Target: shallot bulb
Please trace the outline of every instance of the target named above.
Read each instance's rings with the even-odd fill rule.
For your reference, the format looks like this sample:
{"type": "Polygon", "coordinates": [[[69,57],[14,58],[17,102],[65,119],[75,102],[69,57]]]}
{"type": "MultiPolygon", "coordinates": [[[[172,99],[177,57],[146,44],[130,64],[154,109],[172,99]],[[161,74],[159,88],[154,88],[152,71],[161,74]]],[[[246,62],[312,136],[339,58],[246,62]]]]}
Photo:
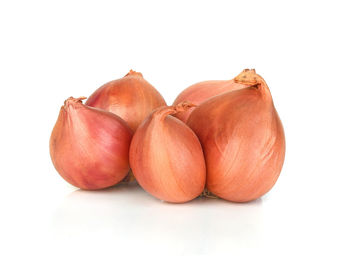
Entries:
{"type": "Polygon", "coordinates": [[[139,124],[156,108],[167,104],[159,92],[149,83],[144,79],[141,73],[130,70],[131,71],[122,78],[106,83],[98,89],[90,96],[86,102],[86,105],[103,109],[111,112],[117,115],[127,122],[130,128],[135,132],[139,124]]]}
{"type": "Polygon", "coordinates": [[[175,203],[180,203],[189,201],[200,195],[203,190],[205,185],[206,171],[204,157],[200,142],[192,130],[185,124],[175,117],[169,116],[188,109],[195,105],[184,102],[176,106],[162,107],[154,111],[139,127],[133,137],[130,148],[130,162],[131,168],[139,184],[148,192],[154,196],[162,200],[175,203]]]}
{"type": "Polygon", "coordinates": [[[122,119],[112,113],[93,108],[82,104],[84,97],[76,98],[69,97],[61,108],[58,118],[51,135],[50,142],[50,153],[52,161],[57,171],[66,181],[75,186],[84,189],[93,190],[100,189],[112,186],[116,184],[126,176],[129,170],[129,163],[128,159],[129,147],[132,136],[132,131],[122,119]]]}
{"type": "Polygon", "coordinates": [[[205,156],[207,171],[207,177],[206,186],[209,191],[224,199],[236,202],[246,202],[259,198],[270,190],[278,179],[284,161],[285,151],[285,138],[282,125],[273,103],[269,89],[263,78],[255,73],[255,70],[246,69],[234,79],[236,82],[250,87],[226,93],[212,98],[198,106],[192,113],[187,123],[197,135],[201,142],[205,156]]]}
{"type": "MultiPolygon", "coordinates": [[[[189,87],[180,93],[175,100],[173,104],[174,105],[184,101],[187,101],[198,105],[211,98],[217,95],[234,90],[237,90],[246,87],[246,85],[236,82],[232,80],[217,80],[205,81],[197,83],[189,87]]],[[[189,110],[182,112],[178,113],[174,116],[186,123],[188,119],[194,108],[190,108],[189,110]]]]}

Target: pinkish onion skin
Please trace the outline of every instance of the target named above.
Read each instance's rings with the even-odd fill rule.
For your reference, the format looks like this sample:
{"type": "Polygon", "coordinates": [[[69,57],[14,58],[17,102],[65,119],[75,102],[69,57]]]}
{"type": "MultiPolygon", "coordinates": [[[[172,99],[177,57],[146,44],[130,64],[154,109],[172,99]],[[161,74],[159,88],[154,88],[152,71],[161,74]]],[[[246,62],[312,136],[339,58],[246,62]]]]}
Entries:
{"type": "Polygon", "coordinates": [[[200,195],[204,188],[206,174],[204,157],[200,143],[193,131],[185,124],[174,117],[168,116],[189,107],[183,103],[176,106],[162,107],[154,111],[140,126],[133,137],[130,148],[130,165],[136,179],[141,186],[148,192],[157,198],[166,201],[176,203],[181,203],[189,201],[200,195]]]}
{"type": "Polygon", "coordinates": [[[59,116],[51,135],[50,142],[50,153],[53,164],[60,175],[68,182],[73,185],[82,189],[92,190],[101,189],[115,185],[127,175],[129,168],[128,153],[132,135],[132,131],[122,119],[111,113],[87,106],[82,104],[83,97],[75,99],[71,97],[65,101],[65,105],[61,107],[59,116]]]}
{"type": "Polygon", "coordinates": [[[273,103],[269,89],[262,77],[256,74],[254,70],[245,70],[234,79],[238,82],[252,86],[244,89],[229,92],[215,97],[203,103],[193,111],[187,123],[197,135],[201,142],[206,159],[207,175],[206,187],[209,191],[224,199],[236,202],[246,202],[259,198],[270,190],[278,179],[284,161],[285,151],[285,138],[282,124],[273,103]]]}
{"type": "MultiPolygon", "coordinates": [[[[194,104],[199,105],[209,99],[217,95],[234,90],[238,90],[247,86],[245,84],[237,83],[233,80],[212,80],[210,81],[205,81],[197,83],[189,87],[180,93],[172,104],[175,105],[181,102],[186,101],[190,102],[194,104]]],[[[182,121],[186,123],[190,115],[195,108],[191,108],[187,111],[181,112],[173,115],[182,121]]]]}
{"type": "Polygon", "coordinates": [[[106,83],[98,89],[90,96],[86,102],[86,105],[99,108],[113,113],[125,120],[132,130],[135,131],[145,118],[155,109],[166,104],[165,100],[157,90],[149,83],[144,79],[141,73],[130,70],[130,72],[122,78],[106,83]]]}

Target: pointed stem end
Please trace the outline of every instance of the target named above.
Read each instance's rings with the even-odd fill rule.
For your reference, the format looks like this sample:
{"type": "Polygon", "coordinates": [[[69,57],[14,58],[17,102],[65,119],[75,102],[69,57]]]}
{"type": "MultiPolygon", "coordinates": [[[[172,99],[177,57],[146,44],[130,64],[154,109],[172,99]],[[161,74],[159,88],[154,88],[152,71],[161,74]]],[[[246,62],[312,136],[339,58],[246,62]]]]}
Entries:
{"type": "Polygon", "coordinates": [[[187,101],[184,101],[174,106],[174,114],[179,112],[183,112],[188,110],[189,109],[198,106],[192,103],[187,101]]]}
{"type": "Polygon", "coordinates": [[[72,97],[70,97],[64,101],[64,108],[67,109],[67,107],[71,105],[82,104],[82,101],[88,98],[85,98],[87,97],[81,96],[77,98],[75,98],[71,96],[72,97]]]}
{"type": "Polygon", "coordinates": [[[129,76],[138,76],[143,78],[143,77],[142,73],[138,72],[135,71],[131,69],[124,77],[129,76]]]}
{"type": "Polygon", "coordinates": [[[256,84],[261,83],[262,77],[257,74],[256,73],[255,69],[244,69],[239,75],[234,78],[234,81],[237,83],[246,84],[250,84],[252,85],[256,84]]]}

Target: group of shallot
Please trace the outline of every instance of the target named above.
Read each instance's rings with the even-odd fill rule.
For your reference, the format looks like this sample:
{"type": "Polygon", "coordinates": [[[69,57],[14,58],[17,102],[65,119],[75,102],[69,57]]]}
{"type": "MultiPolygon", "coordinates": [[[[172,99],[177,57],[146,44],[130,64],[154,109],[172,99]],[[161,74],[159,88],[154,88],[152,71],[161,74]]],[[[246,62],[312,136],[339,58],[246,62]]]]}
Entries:
{"type": "Polygon", "coordinates": [[[270,190],[277,180],[281,171],[285,154],[285,140],[283,127],[273,103],[270,91],[264,79],[253,70],[246,69],[232,80],[205,81],[192,85],[179,94],[172,106],[168,106],[159,92],[143,78],[142,74],[132,70],[123,78],[106,83],[98,89],[83,103],[84,97],[75,98],[71,97],[64,102],[50,138],[50,153],[53,164],[60,175],[69,183],[82,189],[97,190],[112,186],[122,181],[131,182],[134,178],[142,188],[157,198],[169,202],[180,203],[189,201],[201,195],[211,195],[235,202],[246,202],[259,198],[270,190]]]}

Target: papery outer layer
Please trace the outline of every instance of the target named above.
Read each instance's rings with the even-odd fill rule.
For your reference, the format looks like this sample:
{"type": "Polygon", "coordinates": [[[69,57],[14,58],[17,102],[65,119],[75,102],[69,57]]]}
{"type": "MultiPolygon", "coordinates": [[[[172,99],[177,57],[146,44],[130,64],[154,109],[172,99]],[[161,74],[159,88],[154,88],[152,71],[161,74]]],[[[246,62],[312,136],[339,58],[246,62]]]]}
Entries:
{"type": "MultiPolygon", "coordinates": [[[[175,105],[181,102],[186,101],[191,102],[197,105],[199,105],[209,99],[213,97],[233,90],[236,90],[247,87],[245,84],[238,83],[233,80],[213,80],[209,81],[205,81],[194,84],[187,88],[179,94],[173,103],[175,105]]],[[[174,116],[186,123],[188,119],[194,108],[189,109],[189,110],[175,114],[177,115],[174,116]]]]}
{"type": "Polygon", "coordinates": [[[140,126],[133,137],[130,149],[130,163],[134,174],[138,182],[144,189],[157,198],[170,202],[179,203],[191,200],[199,195],[203,191],[205,183],[205,164],[202,149],[199,140],[191,129],[179,120],[169,115],[193,106],[188,103],[184,103],[176,106],[162,107],[154,111],[140,126]]]}
{"type": "Polygon", "coordinates": [[[207,189],[219,197],[232,201],[239,202],[250,201],[260,197],[270,190],[278,179],[283,164],[285,152],[285,139],[282,124],[273,104],[270,92],[264,80],[252,70],[245,70],[234,79],[239,83],[250,84],[252,87],[229,92],[215,97],[203,103],[193,111],[187,123],[197,135],[201,142],[205,156],[207,169],[207,189]]]}
{"type": "Polygon", "coordinates": [[[122,78],[106,83],[94,92],[88,99],[86,105],[103,109],[111,112],[117,115],[127,122],[130,128],[134,131],[151,112],[158,107],[166,105],[165,101],[159,92],[149,83],[144,79],[141,73],[130,70],[131,71],[122,78]]]}
{"type": "Polygon", "coordinates": [[[83,97],[79,98],[69,98],[62,107],[57,121],[50,138],[50,154],[54,165],[56,169],[64,179],[74,186],[84,189],[100,189],[115,185],[125,177],[129,169],[128,155],[132,134],[131,130],[122,119],[111,113],[87,106],[83,105],[81,101],[83,97]]]}

